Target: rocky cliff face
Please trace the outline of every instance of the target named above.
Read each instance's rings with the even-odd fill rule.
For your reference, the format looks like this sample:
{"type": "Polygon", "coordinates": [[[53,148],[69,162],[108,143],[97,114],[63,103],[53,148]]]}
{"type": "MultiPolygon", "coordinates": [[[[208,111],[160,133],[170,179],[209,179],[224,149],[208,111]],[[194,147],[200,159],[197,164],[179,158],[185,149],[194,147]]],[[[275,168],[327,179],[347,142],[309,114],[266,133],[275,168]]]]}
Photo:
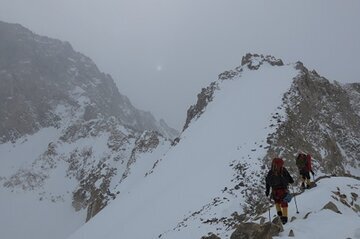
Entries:
{"type": "Polygon", "coordinates": [[[69,43],[37,35],[19,25],[0,22],[0,122],[0,142],[13,141],[26,134],[31,134],[45,127],[60,127],[73,122],[86,122],[96,119],[104,119],[114,116],[123,125],[140,132],[147,129],[157,131],[169,138],[177,137],[177,132],[166,125],[165,121],[157,122],[151,113],[139,110],[134,107],[126,96],[120,94],[114,82],[110,76],[99,71],[91,59],[73,50],[69,43]]]}
{"type": "MultiPolygon", "coordinates": [[[[12,191],[34,191],[39,193],[39,200],[66,201],[67,194],[72,193],[71,203],[76,211],[88,209],[87,221],[119,194],[118,186],[130,175],[135,162],[144,155],[154,151],[162,152],[170,146],[171,140],[177,136],[178,132],[167,125],[163,120],[157,121],[151,113],[136,109],[125,95],[120,94],[111,76],[100,72],[92,60],[73,50],[69,43],[37,35],[20,25],[0,22],[0,144],[12,143],[14,148],[18,141],[26,142],[43,129],[53,127],[57,135],[51,138],[45,151],[38,155],[28,155],[27,165],[17,169],[8,177],[1,177],[1,184],[12,191]],[[53,189],[49,181],[60,180],[68,183],[53,189]],[[55,179],[56,175],[64,175],[64,178],[55,179]]],[[[148,161],[149,168],[143,168],[150,170],[157,158],[148,161]]]]}
{"type": "Polygon", "coordinates": [[[285,118],[279,122],[279,128],[274,135],[269,136],[268,140],[271,142],[268,157],[272,154],[279,154],[288,159],[289,164],[295,172],[295,156],[300,149],[313,155],[315,168],[319,172],[341,175],[352,174],[360,168],[359,157],[360,159],[360,140],[359,93],[359,88],[360,84],[356,83],[343,85],[336,82],[331,82],[320,76],[314,71],[309,71],[300,62],[295,66],[302,71],[295,80],[290,91],[285,93],[283,99],[287,114],[285,118]]]}

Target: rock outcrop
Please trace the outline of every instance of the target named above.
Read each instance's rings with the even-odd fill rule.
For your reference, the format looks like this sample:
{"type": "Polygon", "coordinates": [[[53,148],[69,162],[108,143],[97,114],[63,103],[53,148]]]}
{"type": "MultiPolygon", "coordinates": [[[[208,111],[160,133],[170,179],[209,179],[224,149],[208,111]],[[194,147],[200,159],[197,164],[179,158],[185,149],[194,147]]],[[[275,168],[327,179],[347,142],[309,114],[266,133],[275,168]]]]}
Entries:
{"type": "Polygon", "coordinates": [[[358,97],[360,84],[349,84],[343,85],[336,82],[331,82],[323,77],[319,76],[315,71],[310,71],[305,68],[302,63],[297,63],[296,66],[301,72],[295,80],[290,90],[284,94],[283,100],[287,115],[284,120],[280,120],[278,129],[274,134],[269,136],[268,141],[271,146],[266,159],[271,158],[271,155],[280,155],[286,159],[291,171],[296,172],[295,161],[295,157],[298,151],[301,150],[312,155],[315,170],[328,174],[345,175],[359,170],[360,166],[358,159],[360,156],[360,150],[358,146],[360,143],[360,128],[359,105],[358,97]]]}
{"type": "Polygon", "coordinates": [[[233,232],[230,238],[231,239],[272,239],[274,235],[275,236],[278,236],[279,234],[283,229],[279,225],[272,223],[269,222],[262,225],[254,223],[243,223],[237,226],[236,230],[233,232]]]}

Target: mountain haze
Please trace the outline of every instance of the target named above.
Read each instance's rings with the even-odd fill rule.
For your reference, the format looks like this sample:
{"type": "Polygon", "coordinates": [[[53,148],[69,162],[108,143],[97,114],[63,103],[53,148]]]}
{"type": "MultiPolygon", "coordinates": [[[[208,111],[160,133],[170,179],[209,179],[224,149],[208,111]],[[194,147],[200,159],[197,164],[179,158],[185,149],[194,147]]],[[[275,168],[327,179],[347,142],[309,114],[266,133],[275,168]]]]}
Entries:
{"type": "Polygon", "coordinates": [[[297,181],[291,190],[298,191],[298,174],[294,159],[300,149],[313,155],[314,169],[319,185],[297,197],[300,214],[296,215],[292,201],[289,210],[289,218],[297,216],[294,222],[285,225],[279,237],[286,238],[291,229],[298,238],[308,238],[309,234],[301,229],[313,230],[315,237],[339,238],[356,237],[360,232],[357,221],[360,214],[360,205],[358,196],[360,169],[360,83],[344,84],[329,81],[313,70],[308,70],[302,62],[286,63],[274,57],[250,53],[243,57],[238,67],[221,73],[209,86],[205,86],[197,96],[198,100],[185,112],[187,116],[182,132],[178,133],[162,120],[158,121],[149,113],[134,108],[127,97],[120,94],[110,76],[99,71],[91,59],[73,50],[70,44],[57,40],[39,36],[19,25],[0,22],[0,156],[0,225],[1,237],[12,239],[29,238],[81,239],[116,238],[164,238],[168,239],[203,238],[239,239],[236,229],[248,222],[264,223],[268,218],[269,201],[264,194],[264,179],[273,156],[283,157],[287,168],[297,181]],[[324,233],[314,225],[325,227],[321,220],[331,216],[329,231],[324,233]],[[334,203],[341,213],[322,208],[328,201],[334,203]],[[337,231],[335,226],[340,220],[346,227],[337,231]]]}
{"type": "Polygon", "coordinates": [[[68,121],[69,116],[73,122],[80,120],[87,121],[95,119],[106,119],[113,116],[123,125],[138,131],[155,130],[170,138],[176,138],[177,132],[166,125],[165,121],[157,122],[151,113],[142,111],[135,108],[126,96],[120,94],[111,76],[100,72],[91,59],[73,50],[69,43],[37,35],[20,25],[0,22],[0,54],[1,99],[0,109],[3,113],[0,117],[1,122],[0,133],[2,142],[16,139],[26,134],[31,134],[44,127],[60,127],[64,118],[68,121]]]}

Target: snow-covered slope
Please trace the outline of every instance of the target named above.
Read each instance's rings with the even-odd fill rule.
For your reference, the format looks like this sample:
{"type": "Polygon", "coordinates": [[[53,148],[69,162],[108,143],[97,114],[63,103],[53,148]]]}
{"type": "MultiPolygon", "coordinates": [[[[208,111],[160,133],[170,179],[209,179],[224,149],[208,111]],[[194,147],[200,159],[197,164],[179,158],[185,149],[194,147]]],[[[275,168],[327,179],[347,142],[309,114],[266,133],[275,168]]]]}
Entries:
{"type": "Polygon", "coordinates": [[[199,238],[211,231],[216,232],[223,236],[229,235],[231,229],[222,223],[203,223],[214,218],[232,218],[231,214],[236,211],[240,214],[245,203],[246,196],[253,185],[262,184],[261,172],[263,164],[262,160],[266,153],[268,146],[265,138],[276,129],[268,126],[273,114],[283,115],[285,110],[281,107],[283,93],[289,90],[293,78],[297,76],[298,72],[293,65],[273,66],[267,62],[261,62],[261,67],[256,71],[245,69],[239,74],[239,78],[219,82],[213,96],[213,100],[199,118],[191,122],[189,126],[182,134],[179,143],[168,152],[149,177],[118,198],[72,236],[70,238],[173,238],[199,238]]]}
{"type": "MultiPolygon", "coordinates": [[[[296,196],[296,201],[299,213],[296,213],[295,199],[289,204],[289,217],[292,221],[284,226],[284,231],[280,233],[278,238],[287,238],[291,229],[294,233],[295,238],[303,239],[314,238],[353,238],[355,239],[360,238],[360,200],[359,196],[360,188],[360,181],[356,179],[344,177],[333,177],[323,179],[317,182],[317,187],[307,190],[300,195],[296,196]],[[329,202],[334,204],[337,207],[328,207],[332,209],[323,209],[329,202]]],[[[276,214],[276,210],[273,206],[270,211],[271,219],[276,214]]],[[[262,216],[268,220],[268,214],[266,213],[262,216]]]]}
{"type": "MultiPolygon", "coordinates": [[[[297,98],[299,88],[305,76],[305,82],[314,80],[324,83],[324,79],[314,78],[307,73],[300,63],[284,65],[282,61],[270,56],[254,55],[249,54],[243,58],[242,66],[219,75],[219,80],[214,82],[199,94],[197,104],[189,108],[187,120],[182,135],[176,140],[177,144],[157,163],[149,176],[132,187],[128,187],[125,194],[123,194],[69,238],[73,239],[118,238],[165,238],[169,239],[200,238],[211,232],[223,239],[230,237],[237,224],[255,219],[259,214],[267,209],[267,201],[264,196],[263,181],[267,166],[273,156],[279,155],[285,156],[286,164],[293,171],[293,159],[289,151],[295,150],[293,145],[284,143],[277,138],[289,122],[293,123],[289,117],[294,107],[302,102],[301,98],[297,98]],[[285,150],[288,146],[291,150],[285,150]]],[[[326,158],[315,159],[315,167],[320,175],[328,171],[320,165],[326,165],[326,158]]],[[[348,214],[334,221],[341,220],[350,221],[352,233],[356,230],[352,221],[358,219],[358,214],[348,214]]],[[[335,187],[330,179],[327,185],[315,189],[321,194],[330,195],[329,188],[335,187]]],[[[307,232],[301,234],[301,222],[293,229],[305,237],[307,232]]],[[[311,199],[299,195],[299,204],[311,199]]],[[[317,210],[318,203],[323,204],[321,200],[313,207],[303,209],[317,210]]],[[[357,151],[349,151],[356,159],[357,151]]],[[[353,170],[356,174],[359,168],[354,164],[353,170]]],[[[342,236],[349,235],[343,231],[338,231],[342,236]]],[[[356,179],[351,187],[358,187],[356,179]]],[[[315,147],[322,144],[315,142],[311,146],[315,147]]],[[[344,160],[339,165],[348,165],[344,160]]],[[[306,126],[298,125],[300,129],[306,126]]],[[[292,134],[295,138],[300,135],[292,134]]]]}
{"type": "Polygon", "coordinates": [[[147,131],[139,135],[133,132],[128,132],[123,129],[117,129],[124,134],[123,142],[112,141],[111,133],[103,132],[97,136],[80,139],[69,143],[60,140],[61,130],[48,127],[31,136],[24,137],[15,143],[0,144],[1,165],[0,210],[3,212],[0,217],[1,237],[10,239],[31,238],[65,238],[115,198],[124,193],[119,191],[119,185],[126,182],[130,187],[145,176],[147,172],[151,170],[156,161],[169,149],[171,142],[151,131],[147,131]],[[132,137],[124,137],[132,134],[132,137]]]}

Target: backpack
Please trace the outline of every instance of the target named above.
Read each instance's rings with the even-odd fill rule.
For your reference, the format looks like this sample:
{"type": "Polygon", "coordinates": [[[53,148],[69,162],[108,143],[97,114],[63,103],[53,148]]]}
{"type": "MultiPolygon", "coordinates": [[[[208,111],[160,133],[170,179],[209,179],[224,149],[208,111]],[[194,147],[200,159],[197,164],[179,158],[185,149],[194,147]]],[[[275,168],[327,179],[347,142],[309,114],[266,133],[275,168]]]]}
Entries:
{"type": "Polygon", "coordinates": [[[306,168],[307,164],[307,159],[305,154],[299,154],[297,158],[296,159],[296,164],[299,169],[303,169],[306,168]]]}
{"type": "Polygon", "coordinates": [[[273,189],[282,188],[286,188],[289,182],[288,181],[288,180],[283,174],[277,175],[273,173],[272,173],[269,178],[269,184],[273,189]]]}

